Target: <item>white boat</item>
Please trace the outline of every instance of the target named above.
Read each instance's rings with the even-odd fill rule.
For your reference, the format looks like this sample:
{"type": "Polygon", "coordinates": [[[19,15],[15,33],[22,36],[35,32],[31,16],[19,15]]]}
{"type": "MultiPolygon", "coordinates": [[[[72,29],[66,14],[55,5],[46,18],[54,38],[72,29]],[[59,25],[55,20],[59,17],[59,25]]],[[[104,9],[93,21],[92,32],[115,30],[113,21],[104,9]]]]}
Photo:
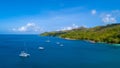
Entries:
{"type": "Polygon", "coordinates": [[[39,50],[43,50],[45,48],[43,47],[38,47],[39,50]]]}
{"type": "Polygon", "coordinates": [[[24,51],[20,51],[22,52],[18,55],[21,57],[24,57],[25,58],[30,56],[31,55],[27,53],[24,51]]]}

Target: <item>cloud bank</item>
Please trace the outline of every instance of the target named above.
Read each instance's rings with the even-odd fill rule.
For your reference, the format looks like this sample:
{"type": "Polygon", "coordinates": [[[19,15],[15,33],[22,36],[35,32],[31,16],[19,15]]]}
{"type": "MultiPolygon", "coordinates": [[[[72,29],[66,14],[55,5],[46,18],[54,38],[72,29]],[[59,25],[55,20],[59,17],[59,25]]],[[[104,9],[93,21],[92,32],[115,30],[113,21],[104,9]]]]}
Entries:
{"type": "Polygon", "coordinates": [[[12,31],[19,32],[40,32],[41,30],[39,26],[38,26],[34,23],[28,23],[25,25],[17,28],[13,28],[12,31]]]}
{"type": "Polygon", "coordinates": [[[80,27],[78,25],[74,24],[72,24],[72,26],[63,27],[60,31],[70,30],[80,27]]]}
{"type": "Polygon", "coordinates": [[[118,22],[117,21],[115,17],[114,17],[110,14],[106,14],[102,19],[103,22],[107,24],[114,23],[118,22]]]}
{"type": "Polygon", "coordinates": [[[120,21],[119,17],[120,19],[120,11],[118,10],[112,10],[112,11],[100,13],[102,14],[100,15],[103,23],[107,24],[116,23],[120,21]]]}

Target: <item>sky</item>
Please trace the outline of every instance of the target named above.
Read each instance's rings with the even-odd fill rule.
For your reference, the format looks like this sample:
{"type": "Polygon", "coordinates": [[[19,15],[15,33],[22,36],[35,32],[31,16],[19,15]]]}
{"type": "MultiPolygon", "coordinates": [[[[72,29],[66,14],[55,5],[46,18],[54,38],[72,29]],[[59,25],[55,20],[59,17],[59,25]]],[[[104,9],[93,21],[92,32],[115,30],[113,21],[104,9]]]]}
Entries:
{"type": "Polygon", "coordinates": [[[0,34],[39,34],[45,32],[54,31],[67,30],[71,30],[71,29],[80,27],[85,26],[83,27],[91,28],[97,26],[105,25],[115,23],[119,23],[120,21],[120,10],[119,6],[120,0],[0,0],[0,34]]]}

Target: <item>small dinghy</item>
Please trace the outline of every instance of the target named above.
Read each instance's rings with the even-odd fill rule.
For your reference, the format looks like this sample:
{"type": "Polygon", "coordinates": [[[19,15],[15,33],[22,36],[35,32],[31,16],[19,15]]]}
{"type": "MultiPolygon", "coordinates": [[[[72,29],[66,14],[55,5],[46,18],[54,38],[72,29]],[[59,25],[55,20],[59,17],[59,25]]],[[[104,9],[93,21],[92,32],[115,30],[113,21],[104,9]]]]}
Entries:
{"type": "Polygon", "coordinates": [[[39,50],[44,50],[44,47],[38,47],[39,50]]]}

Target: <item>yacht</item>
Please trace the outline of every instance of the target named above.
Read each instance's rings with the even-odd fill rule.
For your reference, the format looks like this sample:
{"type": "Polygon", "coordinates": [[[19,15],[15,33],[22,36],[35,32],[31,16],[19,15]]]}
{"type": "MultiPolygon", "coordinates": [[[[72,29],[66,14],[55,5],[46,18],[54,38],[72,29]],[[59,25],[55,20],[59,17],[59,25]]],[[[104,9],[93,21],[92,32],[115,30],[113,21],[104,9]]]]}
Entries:
{"type": "Polygon", "coordinates": [[[31,55],[27,53],[24,51],[20,51],[22,52],[18,55],[21,57],[24,57],[25,58],[30,56],[31,55]]]}

